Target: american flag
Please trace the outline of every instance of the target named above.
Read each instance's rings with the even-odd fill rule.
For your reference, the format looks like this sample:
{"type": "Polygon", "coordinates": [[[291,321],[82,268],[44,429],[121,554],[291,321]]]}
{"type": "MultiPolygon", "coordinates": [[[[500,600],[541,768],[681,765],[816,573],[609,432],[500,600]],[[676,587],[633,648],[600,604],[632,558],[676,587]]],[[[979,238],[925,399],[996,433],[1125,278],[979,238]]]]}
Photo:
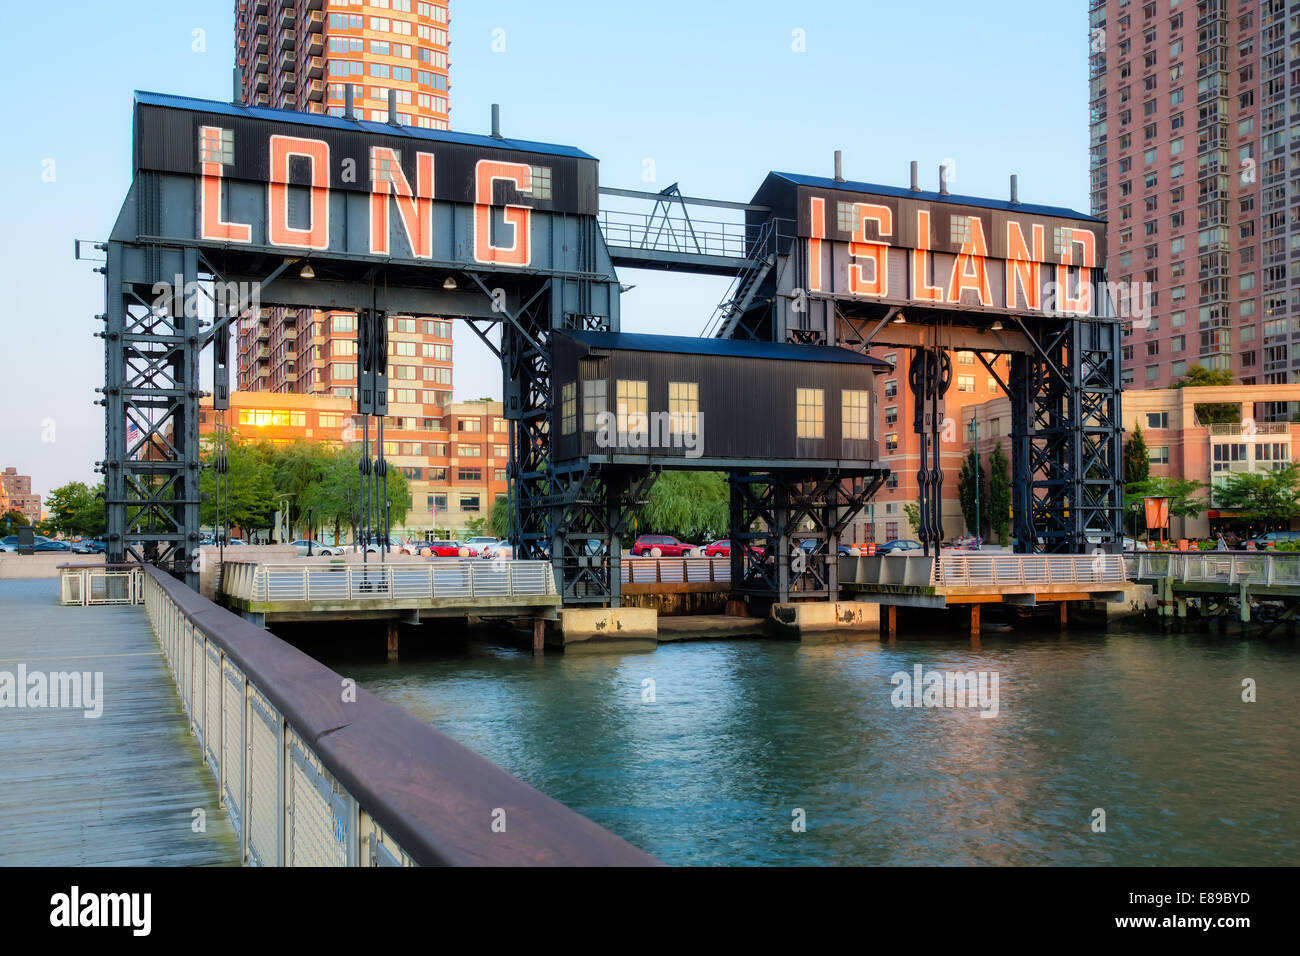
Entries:
{"type": "Polygon", "coordinates": [[[126,450],[131,457],[139,459],[143,452],[143,448],[137,450],[133,453],[131,451],[141,439],[142,434],[138,426],[132,421],[128,421],[126,432],[126,450]]]}

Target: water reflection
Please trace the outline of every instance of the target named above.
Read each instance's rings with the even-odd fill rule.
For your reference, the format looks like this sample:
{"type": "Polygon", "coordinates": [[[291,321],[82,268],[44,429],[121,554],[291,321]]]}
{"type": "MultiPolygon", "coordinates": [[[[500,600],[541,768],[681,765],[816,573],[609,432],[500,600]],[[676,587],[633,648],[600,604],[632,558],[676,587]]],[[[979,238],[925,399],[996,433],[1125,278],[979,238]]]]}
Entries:
{"type": "Polygon", "coordinates": [[[1297,708],[1290,692],[1300,678],[1300,655],[1291,643],[1137,634],[1078,636],[986,636],[980,643],[905,635],[895,643],[817,644],[753,641],[672,644],[650,653],[545,657],[476,644],[440,658],[394,665],[325,659],[372,691],[406,708],[533,785],[672,864],[1277,864],[1297,861],[1297,708]],[[999,673],[1000,715],[984,720],[977,709],[894,708],[890,676],[920,663],[926,669],[999,673]],[[1258,681],[1258,703],[1241,702],[1242,677],[1258,681]],[[1094,833],[1089,826],[1096,807],[1106,813],[1107,833],[1094,833]],[[806,812],[807,832],[792,832],[794,810],[806,812]]]}

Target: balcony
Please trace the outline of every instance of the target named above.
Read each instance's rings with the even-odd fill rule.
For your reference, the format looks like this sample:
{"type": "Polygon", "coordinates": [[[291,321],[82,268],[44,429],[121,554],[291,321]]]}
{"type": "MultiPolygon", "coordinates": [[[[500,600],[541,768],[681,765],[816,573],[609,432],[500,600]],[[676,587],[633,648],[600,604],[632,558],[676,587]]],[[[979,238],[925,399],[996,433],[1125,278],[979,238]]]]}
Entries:
{"type": "Polygon", "coordinates": [[[286,29],[281,32],[279,42],[279,46],[281,50],[292,50],[296,42],[296,35],[294,30],[290,29],[286,29]]]}
{"type": "Polygon", "coordinates": [[[316,32],[323,32],[325,25],[325,14],[318,10],[308,13],[306,20],[306,28],[309,33],[316,32]]]}
{"type": "Polygon", "coordinates": [[[279,62],[279,66],[281,70],[291,72],[295,69],[296,61],[295,54],[291,51],[282,52],[279,62]]]}
{"type": "Polygon", "coordinates": [[[262,17],[267,13],[268,5],[267,0],[252,0],[251,6],[253,14],[262,17]]]}
{"type": "Polygon", "coordinates": [[[307,58],[307,65],[306,74],[308,78],[313,79],[319,78],[323,75],[324,65],[324,61],[323,57],[317,56],[311,56],[307,58]]]}
{"type": "Polygon", "coordinates": [[[310,32],[307,34],[306,47],[306,52],[311,55],[318,55],[322,53],[324,49],[324,38],[323,33],[317,32],[310,32]]]}
{"type": "Polygon", "coordinates": [[[306,0],[305,6],[308,11],[320,11],[323,6],[323,0],[306,0]]]}
{"type": "Polygon", "coordinates": [[[313,80],[306,86],[307,99],[312,102],[323,102],[325,95],[325,84],[323,80],[313,80]]]}
{"type": "Polygon", "coordinates": [[[281,73],[279,84],[280,92],[287,93],[293,92],[296,88],[296,74],[292,71],[281,73]]]}
{"type": "Polygon", "coordinates": [[[279,26],[282,28],[291,28],[294,23],[295,15],[292,7],[281,10],[278,19],[279,26]]]}
{"type": "Polygon", "coordinates": [[[253,84],[253,89],[260,94],[265,94],[269,86],[269,81],[267,73],[263,72],[258,72],[254,75],[253,84]]]}
{"type": "Polygon", "coordinates": [[[268,38],[265,32],[259,32],[254,39],[253,46],[254,52],[263,54],[267,51],[268,43],[268,38]]]}

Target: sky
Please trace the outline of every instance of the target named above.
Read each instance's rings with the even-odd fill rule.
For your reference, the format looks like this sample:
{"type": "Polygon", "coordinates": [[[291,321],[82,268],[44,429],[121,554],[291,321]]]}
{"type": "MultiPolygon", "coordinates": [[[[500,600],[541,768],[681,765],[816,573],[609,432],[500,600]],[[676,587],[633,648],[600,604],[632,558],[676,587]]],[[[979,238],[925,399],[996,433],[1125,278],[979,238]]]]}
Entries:
{"type": "MultiPolygon", "coordinates": [[[[1021,200],[1088,211],[1087,4],[1084,0],[928,0],[924,3],[825,0],[813,5],[764,0],[659,0],[649,3],[598,0],[451,0],[451,117],[454,130],[488,132],[491,104],[499,102],[506,136],[576,146],[599,158],[601,185],[657,191],[677,182],[686,195],[746,202],[770,170],[832,175],[834,150],[843,150],[846,179],[907,186],[910,160],[919,161],[923,188],[937,189],[939,164],[948,162],[953,193],[1006,197],[1009,173],[1018,173],[1021,200]]],[[[103,345],[95,316],[104,310],[103,277],[73,257],[74,240],[107,237],[130,183],[132,94],[137,88],[228,101],[232,88],[234,0],[75,0],[53,4],[25,4],[11,13],[8,61],[22,95],[3,98],[4,148],[0,150],[0,276],[7,290],[0,383],[0,467],[15,466],[42,495],[72,479],[95,483],[94,462],[103,458],[104,422],[94,389],[103,383],[103,345]],[[51,44],[71,45],[52,67],[51,44]]],[[[698,335],[729,285],[726,279],[623,270],[622,326],[626,331],[698,335]]],[[[496,361],[467,328],[456,325],[456,398],[501,397],[501,377],[496,361]]]]}

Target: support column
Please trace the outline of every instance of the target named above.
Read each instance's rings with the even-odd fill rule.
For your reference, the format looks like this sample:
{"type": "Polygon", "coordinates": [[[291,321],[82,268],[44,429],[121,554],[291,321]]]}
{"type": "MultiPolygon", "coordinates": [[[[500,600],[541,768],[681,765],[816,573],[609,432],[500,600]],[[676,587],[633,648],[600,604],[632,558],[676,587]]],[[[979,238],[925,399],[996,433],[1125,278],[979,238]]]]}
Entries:
{"type": "Polygon", "coordinates": [[[391,661],[398,661],[398,622],[394,620],[387,621],[387,658],[391,661]]]}
{"type": "Polygon", "coordinates": [[[981,629],[981,605],[978,603],[973,603],[969,605],[970,625],[970,637],[974,640],[979,640],[981,629]]]}
{"type": "Polygon", "coordinates": [[[1068,602],[1063,601],[1058,604],[1059,610],[1058,625],[1060,630],[1064,631],[1068,627],[1069,607],[1068,602]]]}
{"type": "Polygon", "coordinates": [[[885,623],[891,644],[896,640],[897,634],[897,605],[890,604],[885,607],[885,623]]]}
{"type": "Polygon", "coordinates": [[[544,654],[545,634],[545,622],[541,617],[533,619],[532,652],[535,656],[544,654]]]}

